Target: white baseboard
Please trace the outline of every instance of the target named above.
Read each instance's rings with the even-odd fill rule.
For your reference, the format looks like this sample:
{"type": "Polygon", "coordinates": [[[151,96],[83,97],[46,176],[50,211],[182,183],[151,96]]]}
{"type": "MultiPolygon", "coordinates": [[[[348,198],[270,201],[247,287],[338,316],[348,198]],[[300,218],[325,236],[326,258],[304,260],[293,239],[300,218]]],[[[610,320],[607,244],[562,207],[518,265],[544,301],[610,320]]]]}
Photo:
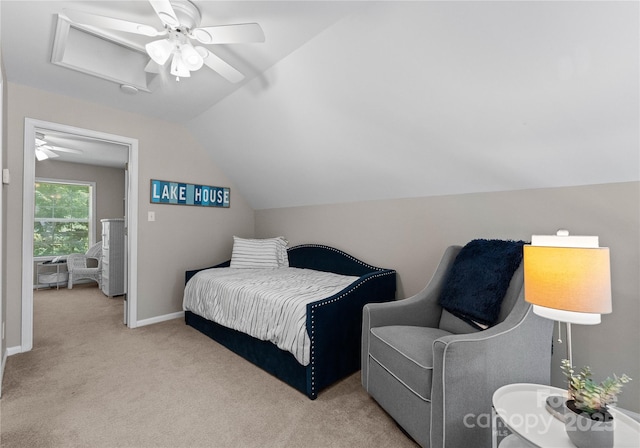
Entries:
{"type": "Polygon", "coordinates": [[[158,323],[174,319],[184,318],[184,310],[179,312],[173,313],[155,317],[141,320],[137,321],[137,327],[139,327],[158,323]]]}
{"type": "Polygon", "coordinates": [[[1,387],[3,379],[5,368],[7,357],[7,351],[6,349],[2,355],[2,360],[0,368],[0,399],[2,395],[2,389],[1,387]]]}
{"type": "MultiPolygon", "coordinates": [[[[7,347],[2,355],[2,359],[0,367],[0,386],[3,380],[6,363],[8,356],[9,356],[24,352],[23,351],[21,346],[16,346],[12,347],[7,347]]],[[[2,390],[0,387],[0,397],[2,390]]]]}
{"type": "Polygon", "coordinates": [[[7,347],[6,350],[6,354],[7,356],[11,356],[23,352],[21,346],[16,346],[12,347],[7,347]]]}

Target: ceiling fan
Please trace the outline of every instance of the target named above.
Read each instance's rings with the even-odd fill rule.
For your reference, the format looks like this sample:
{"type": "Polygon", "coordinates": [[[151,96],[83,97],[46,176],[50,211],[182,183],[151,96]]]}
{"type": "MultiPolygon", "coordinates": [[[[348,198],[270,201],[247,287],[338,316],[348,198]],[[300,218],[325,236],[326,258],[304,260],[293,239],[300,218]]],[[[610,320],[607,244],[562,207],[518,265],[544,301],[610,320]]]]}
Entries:
{"type": "Polygon", "coordinates": [[[50,144],[46,141],[46,137],[43,133],[37,132],[35,140],[35,156],[38,161],[42,161],[51,158],[56,158],[61,156],[55,152],[64,152],[76,154],[82,154],[83,150],[67,148],[58,146],[54,146],[50,144]]]}
{"type": "Polygon", "coordinates": [[[148,0],[152,7],[164,26],[160,31],[153,26],[76,10],[65,9],[64,12],[69,19],[77,24],[153,37],[163,37],[145,44],[145,48],[151,59],[145,70],[149,72],[157,72],[158,66],[165,66],[170,60],[170,72],[178,82],[181,77],[190,77],[191,72],[199,70],[204,64],[231,82],[236,83],[244,79],[244,75],[239,71],[201,45],[194,46],[192,41],[203,44],[225,44],[259,42],[265,42],[264,32],[258,23],[251,23],[200,27],[201,15],[197,7],[188,0],[148,0]]]}

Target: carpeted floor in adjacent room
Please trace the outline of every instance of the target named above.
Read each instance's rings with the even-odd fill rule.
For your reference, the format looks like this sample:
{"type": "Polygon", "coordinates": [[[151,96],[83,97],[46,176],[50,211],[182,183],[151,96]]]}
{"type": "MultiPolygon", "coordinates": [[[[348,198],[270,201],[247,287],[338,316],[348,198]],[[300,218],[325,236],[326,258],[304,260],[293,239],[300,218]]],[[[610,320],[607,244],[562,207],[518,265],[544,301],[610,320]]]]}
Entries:
{"type": "Polygon", "coordinates": [[[187,326],[179,319],[130,330],[122,324],[123,298],[106,298],[94,284],[68,289],[35,291],[34,296],[34,347],[32,351],[8,357],[0,402],[0,446],[5,447],[363,447],[412,447],[416,446],[361,388],[359,372],[324,391],[313,401],[187,326]]]}

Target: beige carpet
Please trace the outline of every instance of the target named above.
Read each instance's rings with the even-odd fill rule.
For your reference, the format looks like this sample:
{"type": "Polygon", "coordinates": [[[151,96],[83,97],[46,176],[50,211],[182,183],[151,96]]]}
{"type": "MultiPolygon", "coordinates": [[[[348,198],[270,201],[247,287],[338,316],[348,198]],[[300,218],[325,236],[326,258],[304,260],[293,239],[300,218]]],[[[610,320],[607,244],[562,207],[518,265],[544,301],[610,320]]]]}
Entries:
{"type": "Polygon", "coordinates": [[[123,299],[105,297],[93,284],[72,289],[44,290],[34,294],[34,349],[30,352],[11,356],[7,361],[0,404],[0,443],[3,448],[16,447],[412,447],[416,446],[363,390],[358,372],[323,392],[314,401],[230,352],[178,319],[132,330],[122,324],[123,299]]]}

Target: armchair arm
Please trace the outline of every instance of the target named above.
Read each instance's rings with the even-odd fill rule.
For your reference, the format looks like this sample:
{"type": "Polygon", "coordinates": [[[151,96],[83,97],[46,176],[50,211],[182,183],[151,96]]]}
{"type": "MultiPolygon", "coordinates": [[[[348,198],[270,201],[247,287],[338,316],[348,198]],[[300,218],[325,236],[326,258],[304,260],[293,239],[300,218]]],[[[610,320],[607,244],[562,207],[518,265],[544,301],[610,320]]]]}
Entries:
{"type": "Polygon", "coordinates": [[[431,447],[490,446],[491,440],[490,425],[482,424],[490,421],[493,391],[506,384],[522,382],[548,384],[550,379],[551,341],[553,322],[533,314],[531,306],[523,301],[522,292],[516,305],[505,321],[487,330],[472,334],[450,335],[438,339],[433,343],[434,363],[432,386],[431,447]]]}
{"type": "Polygon", "coordinates": [[[363,325],[369,329],[377,327],[396,325],[426,326],[431,327],[437,327],[441,313],[441,308],[437,302],[437,295],[423,291],[412,297],[391,302],[377,303],[370,303],[366,304],[363,310],[363,325]]]}
{"type": "Polygon", "coordinates": [[[424,289],[412,297],[392,302],[378,303],[369,303],[363,307],[361,363],[363,385],[367,383],[368,368],[369,339],[371,328],[394,325],[438,327],[441,315],[442,309],[438,303],[438,299],[449,268],[460,250],[460,246],[450,246],[445,252],[432,278],[424,289]]]}
{"type": "Polygon", "coordinates": [[[86,268],[86,258],[85,254],[75,253],[67,255],[67,270],[73,270],[73,268],[86,268]]]}
{"type": "Polygon", "coordinates": [[[437,302],[448,271],[460,248],[456,246],[451,246],[445,252],[433,276],[425,288],[412,297],[392,302],[378,303],[371,303],[365,306],[363,321],[368,323],[368,329],[377,327],[393,325],[409,325],[433,327],[437,327],[441,316],[441,307],[437,302]]]}

